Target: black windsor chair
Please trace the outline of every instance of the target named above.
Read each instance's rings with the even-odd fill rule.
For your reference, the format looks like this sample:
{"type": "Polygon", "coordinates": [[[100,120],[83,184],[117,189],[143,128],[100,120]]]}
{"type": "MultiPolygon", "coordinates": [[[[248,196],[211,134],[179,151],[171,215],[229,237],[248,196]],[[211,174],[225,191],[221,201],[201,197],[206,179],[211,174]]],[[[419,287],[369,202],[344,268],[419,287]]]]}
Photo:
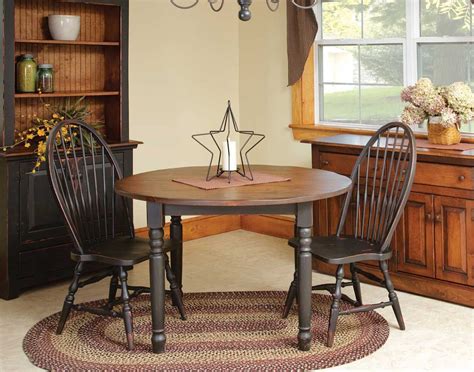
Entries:
{"type": "MultiPolygon", "coordinates": [[[[313,290],[327,290],[334,296],[330,312],[327,345],[332,347],[334,338],[338,316],[392,306],[400,328],[404,331],[405,327],[398,298],[395,292],[388,270],[388,261],[392,255],[390,243],[407,201],[413,183],[416,166],[416,147],[414,134],[409,127],[401,123],[395,122],[382,126],[368,142],[357,159],[351,175],[352,185],[345,198],[336,236],[312,237],[311,250],[313,257],[326,263],[337,265],[335,284],[314,285],[313,290]],[[359,274],[372,281],[385,286],[389,293],[389,301],[380,303],[363,305],[359,278],[359,274]],[[357,267],[356,263],[369,260],[377,260],[384,279],[382,279],[357,267]],[[349,296],[342,294],[341,287],[353,286],[356,300],[352,300],[349,296]],[[351,282],[343,282],[345,264],[350,264],[351,282]],[[347,310],[340,310],[341,298],[355,306],[347,310]]],[[[297,295],[297,286],[298,274],[296,269],[293,281],[290,286],[282,315],[286,318],[297,295]]],[[[298,238],[289,239],[289,245],[298,250],[298,238]]]]}
{"type": "MultiPolygon", "coordinates": [[[[129,202],[114,193],[115,180],[122,179],[122,172],[116,159],[104,139],[92,128],[82,121],[74,120],[64,120],[51,130],[47,143],[48,174],[57,202],[66,222],[73,244],[71,259],[77,262],[72,280],[62,310],[56,333],[61,334],[71,309],[86,311],[96,314],[124,318],[128,349],[134,349],[134,341],[132,315],[130,300],[142,293],[149,293],[149,288],[127,285],[127,273],[134,265],[148,260],[150,249],[148,240],[136,238],[129,210],[129,202]],[[74,304],[74,297],[77,290],[89,284],[95,283],[111,275],[108,300],[105,306],[97,309],[74,304]],[[81,281],[86,263],[98,263],[107,268],[81,281]],[[116,293],[120,286],[121,296],[117,298],[116,293]],[[113,308],[121,304],[121,312],[113,308]]],[[[185,316],[181,290],[170,267],[168,258],[165,253],[166,277],[170,284],[170,292],[183,320],[185,316]]],[[[169,252],[174,248],[168,239],[165,243],[165,252],[169,252]]]]}

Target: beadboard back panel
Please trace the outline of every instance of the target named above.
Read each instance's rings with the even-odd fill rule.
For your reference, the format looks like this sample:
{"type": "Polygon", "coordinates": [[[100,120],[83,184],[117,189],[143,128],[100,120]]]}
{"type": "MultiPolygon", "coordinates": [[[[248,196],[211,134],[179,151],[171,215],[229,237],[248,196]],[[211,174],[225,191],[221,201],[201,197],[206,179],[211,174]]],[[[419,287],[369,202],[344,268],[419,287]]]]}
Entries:
{"type": "Polygon", "coordinates": [[[34,117],[49,118],[51,107],[64,104],[70,96],[71,103],[84,95],[92,113],[87,121],[94,122],[100,121],[105,124],[104,133],[108,139],[115,142],[123,140],[122,136],[120,108],[122,89],[121,73],[122,69],[121,46],[121,7],[108,4],[97,4],[70,2],[54,0],[15,0],[14,5],[14,45],[15,62],[23,54],[33,54],[38,64],[44,63],[53,64],[55,93],[15,93],[15,129],[21,131],[32,127],[34,117]],[[81,17],[81,29],[77,41],[53,41],[48,28],[48,16],[53,14],[77,15],[81,17]]]}
{"type": "Polygon", "coordinates": [[[117,6],[113,6],[85,3],[63,2],[55,0],[15,0],[15,36],[16,40],[47,40],[51,39],[47,22],[47,17],[53,14],[68,15],[77,15],[81,17],[81,30],[77,41],[82,42],[102,42],[106,41],[115,42],[120,42],[120,26],[118,22],[120,15],[120,8],[117,6]]]}

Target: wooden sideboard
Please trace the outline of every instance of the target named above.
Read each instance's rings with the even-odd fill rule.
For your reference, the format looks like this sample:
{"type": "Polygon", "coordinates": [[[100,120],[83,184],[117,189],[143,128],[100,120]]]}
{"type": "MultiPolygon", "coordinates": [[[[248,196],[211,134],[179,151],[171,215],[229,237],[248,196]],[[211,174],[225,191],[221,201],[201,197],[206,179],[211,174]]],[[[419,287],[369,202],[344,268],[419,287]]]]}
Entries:
{"type": "MultiPolygon", "coordinates": [[[[392,242],[394,254],[390,263],[390,269],[396,289],[474,307],[474,150],[461,151],[418,148],[418,160],[414,184],[407,205],[392,242]]],[[[345,134],[303,141],[312,145],[312,167],[332,171],[349,176],[359,153],[370,137],[366,136],[345,134]]],[[[342,196],[315,203],[314,220],[315,235],[335,234],[342,204],[342,196]]],[[[336,268],[316,261],[313,266],[316,270],[330,274],[334,274],[336,268]]],[[[364,268],[375,274],[379,272],[378,267],[371,263],[365,263],[364,268]]]]}

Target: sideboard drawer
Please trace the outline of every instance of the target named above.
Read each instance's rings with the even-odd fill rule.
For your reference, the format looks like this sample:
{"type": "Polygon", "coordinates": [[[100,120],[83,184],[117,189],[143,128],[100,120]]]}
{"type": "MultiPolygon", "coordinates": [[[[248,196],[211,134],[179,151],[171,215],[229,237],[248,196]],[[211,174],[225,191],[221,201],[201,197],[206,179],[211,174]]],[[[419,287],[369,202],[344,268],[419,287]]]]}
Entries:
{"type": "Polygon", "coordinates": [[[320,153],[320,162],[319,167],[322,169],[335,172],[343,175],[350,176],[352,172],[353,167],[358,157],[353,155],[340,154],[334,153],[320,153]]]}
{"type": "Polygon", "coordinates": [[[458,166],[442,164],[426,163],[417,163],[415,178],[414,182],[417,184],[421,184],[464,189],[468,189],[472,190],[474,187],[474,169],[470,167],[458,166]]]}
{"type": "MultiPolygon", "coordinates": [[[[418,161],[417,165],[414,183],[445,187],[465,189],[471,190],[474,189],[474,168],[469,167],[419,162],[418,161]]],[[[336,172],[345,175],[350,176],[354,165],[358,156],[334,153],[326,153],[324,152],[320,154],[320,168],[323,169],[336,172]]]]}

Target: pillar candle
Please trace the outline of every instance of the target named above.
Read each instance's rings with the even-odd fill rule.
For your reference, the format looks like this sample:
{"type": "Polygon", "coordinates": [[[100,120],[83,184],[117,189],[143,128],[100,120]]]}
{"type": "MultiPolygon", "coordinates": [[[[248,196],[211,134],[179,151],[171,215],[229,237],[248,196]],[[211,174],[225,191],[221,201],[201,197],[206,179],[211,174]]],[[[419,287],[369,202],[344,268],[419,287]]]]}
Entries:
{"type": "Polygon", "coordinates": [[[222,169],[225,171],[233,171],[237,170],[237,157],[236,142],[231,140],[227,141],[224,141],[222,146],[223,150],[223,164],[222,169]]]}

